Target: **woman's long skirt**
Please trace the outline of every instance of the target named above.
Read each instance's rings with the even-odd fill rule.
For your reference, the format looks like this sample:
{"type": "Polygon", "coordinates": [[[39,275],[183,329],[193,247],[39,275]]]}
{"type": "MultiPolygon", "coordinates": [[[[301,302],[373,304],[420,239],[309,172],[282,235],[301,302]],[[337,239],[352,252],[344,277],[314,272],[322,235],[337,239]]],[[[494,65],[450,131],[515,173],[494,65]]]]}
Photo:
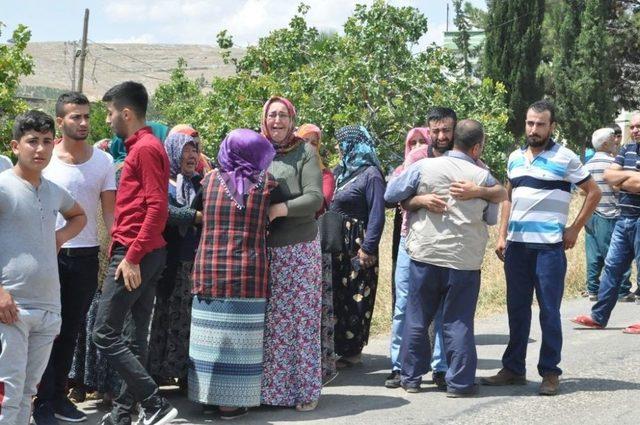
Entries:
{"type": "Polygon", "coordinates": [[[323,380],[332,377],[336,372],[336,357],[334,347],[334,319],[333,298],[331,253],[322,253],[322,306],[321,329],[321,348],[322,374],[323,380]]]}
{"type": "Polygon", "coordinates": [[[188,381],[188,396],[190,400],[203,404],[233,407],[250,407],[259,406],[261,402],[261,384],[262,378],[264,322],[266,299],[210,298],[197,296],[193,298],[190,337],[188,381]]]}
{"type": "Polygon", "coordinates": [[[370,326],[374,308],[378,277],[378,264],[355,272],[350,260],[356,256],[364,237],[364,222],[354,219],[347,219],[344,226],[345,238],[345,247],[343,252],[333,255],[332,265],[333,269],[334,310],[336,321],[334,338],[335,342],[335,351],[338,355],[348,357],[360,354],[368,341],[370,326]]]}
{"type": "MultiPolygon", "coordinates": [[[[77,384],[84,384],[89,391],[96,391],[100,393],[109,393],[114,396],[119,394],[122,384],[122,380],[119,374],[113,369],[109,365],[106,359],[93,343],[93,331],[98,309],[99,302],[101,297],[101,292],[99,289],[95,294],[88,312],[85,323],[85,327],[79,336],[75,351],[72,366],[68,378],[77,384]]],[[[128,324],[125,327],[125,335],[129,335],[128,324]]]]}
{"type": "Polygon", "coordinates": [[[266,317],[264,371],[262,385],[262,404],[281,406],[293,406],[319,400],[321,389],[321,355],[320,332],[322,301],[321,275],[322,271],[320,245],[317,240],[281,247],[268,248],[271,260],[270,269],[270,295],[268,299],[266,317]]]}
{"type": "Polygon", "coordinates": [[[173,378],[182,379],[187,377],[189,350],[189,335],[191,323],[191,304],[193,296],[191,294],[191,275],[193,267],[193,262],[180,262],[169,292],[164,295],[161,291],[157,291],[149,342],[148,371],[154,377],[164,380],[173,378]]]}

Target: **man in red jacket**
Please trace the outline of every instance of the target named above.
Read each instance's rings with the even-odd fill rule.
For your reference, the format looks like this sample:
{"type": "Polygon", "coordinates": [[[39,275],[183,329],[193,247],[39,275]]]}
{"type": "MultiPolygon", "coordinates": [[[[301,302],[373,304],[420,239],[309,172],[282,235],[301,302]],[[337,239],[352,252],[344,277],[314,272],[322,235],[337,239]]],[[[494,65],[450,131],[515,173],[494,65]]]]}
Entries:
{"type": "Polygon", "coordinates": [[[169,162],[162,144],[145,124],[148,95],[143,85],[129,81],[112,87],[103,97],[108,109],[107,121],[116,135],[123,138],[127,152],[116,196],[109,267],[103,286],[93,337],[95,343],[124,381],[121,392],[115,400],[113,411],[103,417],[102,424],[127,425],[131,423],[130,413],[135,403],[140,402],[141,423],[148,425],[159,425],[167,423],[177,416],[177,410],[158,394],[158,387],[145,368],[148,346],[147,341],[149,325],[155,294],[155,287],[164,267],[166,258],[165,243],[162,234],[168,215],[168,196],[169,162]],[[124,319],[130,314],[132,323],[131,342],[128,346],[123,337],[124,319]]]}

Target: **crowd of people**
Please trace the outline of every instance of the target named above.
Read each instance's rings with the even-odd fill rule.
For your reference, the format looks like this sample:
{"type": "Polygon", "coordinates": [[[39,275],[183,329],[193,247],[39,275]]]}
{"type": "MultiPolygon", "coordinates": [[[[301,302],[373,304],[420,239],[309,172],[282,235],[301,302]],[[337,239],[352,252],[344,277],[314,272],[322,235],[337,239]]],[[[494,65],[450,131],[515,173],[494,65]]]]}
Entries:
{"type": "MultiPolygon", "coordinates": [[[[146,120],[148,96],[143,85],[128,81],[112,87],[103,97],[114,138],[89,145],[90,102],[82,93],[66,92],[57,99],[55,119],[35,109],[16,117],[11,144],[16,163],[0,157],[0,268],[0,424],[54,425],[88,419],[75,403],[92,396],[113,404],[101,424],[129,425],[136,411],[145,425],[170,423],[179,414],[158,389],[175,384],[207,413],[234,420],[258,405],[291,407],[303,412],[317,408],[322,387],[334,379],[340,369],[362,363],[362,351],[368,341],[377,288],[379,247],[385,222],[385,208],[394,208],[393,322],[390,345],[390,370],[384,386],[419,393],[424,375],[431,371],[435,386],[453,398],[477,395],[474,320],[489,226],[500,223],[496,254],[504,261],[510,336],[498,375],[479,379],[483,385],[517,385],[526,383],[525,361],[534,289],[538,300],[543,338],[539,357],[540,395],[558,394],[562,340],[560,312],[567,263],[564,251],[573,247],[582,228],[586,227],[588,263],[587,295],[595,302],[591,316],[579,316],[573,321],[593,328],[605,327],[617,300],[630,300],[630,262],[639,254],[635,227],[640,213],[640,176],[636,167],[640,128],[640,114],[631,120],[632,143],[617,152],[616,128],[598,129],[593,136],[594,157],[583,166],[578,156],[552,138],[556,123],[553,104],[543,99],[531,105],[526,114],[526,144],[509,155],[507,184],[498,182],[481,159],[485,141],[484,125],[443,106],[431,108],[424,126],[411,129],[406,136],[404,162],[387,177],[376,154],[376,140],[364,125],[347,125],[334,133],[340,163],[332,170],[325,163],[323,131],[312,123],[299,123],[295,106],[285,97],[273,96],[265,102],[258,131],[240,128],[228,132],[214,160],[204,155],[198,130],[185,123],[170,127],[146,120]],[[575,186],[585,197],[573,223],[566,222],[575,186]]],[[[640,325],[631,325],[625,332],[640,333],[640,325]]]]}

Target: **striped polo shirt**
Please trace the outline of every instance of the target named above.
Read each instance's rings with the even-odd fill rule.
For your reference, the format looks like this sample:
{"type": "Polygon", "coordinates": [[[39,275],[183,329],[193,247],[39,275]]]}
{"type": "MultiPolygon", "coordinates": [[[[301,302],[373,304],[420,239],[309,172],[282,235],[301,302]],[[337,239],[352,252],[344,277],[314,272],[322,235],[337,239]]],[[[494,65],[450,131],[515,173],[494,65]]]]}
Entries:
{"type": "MultiPolygon", "coordinates": [[[[634,143],[632,142],[622,147],[614,160],[615,163],[619,165],[625,170],[640,171],[640,159],[639,157],[640,143],[634,143]]],[[[620,215],[628,217],[636,217],[640,216],[640,195],[621,190],[618,195],[618,206],[620,209],[620,215]]]]}
{"type": "Polygon", "coordinates": [[[609,185],[604,181],[603,177],[604,171],[614,162],[614,157],[611,156],[604,152],[596,152],[591,159],[586,162],[585,167],[592,176],[602,192],[602,196],[600,201],[596,208],[595,213],[605,218],[614,218],[618,216],[619,212],[617,202],[617,195],[609,185]]]}
{"type": "Polygon", "coordinates": [[[542,244],[554,244],[562,242],[563,234],[568,215],[572,184],[580,185],[592,177],[572,151],[550,140],[545,149],[530,161],[525,155],[526,147],[514,151],[510,156],[508,162],[508,176],[512,189],[512,202],[507,237],[508,241],[542,244]]]}

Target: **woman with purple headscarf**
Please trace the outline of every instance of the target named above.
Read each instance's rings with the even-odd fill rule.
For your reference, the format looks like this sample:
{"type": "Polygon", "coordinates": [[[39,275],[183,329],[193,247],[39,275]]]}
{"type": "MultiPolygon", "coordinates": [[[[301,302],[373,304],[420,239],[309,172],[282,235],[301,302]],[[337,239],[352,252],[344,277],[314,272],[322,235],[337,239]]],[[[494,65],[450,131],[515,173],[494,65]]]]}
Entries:
{"type": "Polygon", "coordinates": [[[192,319],[190,339],[189,399],[205,405],[206,410],[212,405],[219,406],[221,418],[230,419],[246,414],[249,407],[260,406],[263,353],[263,342],[268,276],[266,233],[272,192],[277,185],[273,177],[266,171],[275,156],[274,148],[264,136],[247,129],[237,129],[230,132],[221,145],[218,156],[218,167],[204,177],[202,185],[203,230],[194,265],[192,319]]]}
{"type": "Polygon", "coordinates": [[[173,384],[176,378],[182,389],[186,389],[188,364],[189,336],[191,321],[191,275],[195,254],[199,239],[202,214],[194,208],[194,200],[200,187],[201,176],[195,171],[199,156],[199,146],[192,136],[186,134],[174,133],[165,138],[164,145],[170,162],[169,201],[169,216],[163,235],[167,243],[167,254],[166,267],[156,287],[156,300],[152,322],[149,342],[148,371],[159,384],[173,384]]]}

